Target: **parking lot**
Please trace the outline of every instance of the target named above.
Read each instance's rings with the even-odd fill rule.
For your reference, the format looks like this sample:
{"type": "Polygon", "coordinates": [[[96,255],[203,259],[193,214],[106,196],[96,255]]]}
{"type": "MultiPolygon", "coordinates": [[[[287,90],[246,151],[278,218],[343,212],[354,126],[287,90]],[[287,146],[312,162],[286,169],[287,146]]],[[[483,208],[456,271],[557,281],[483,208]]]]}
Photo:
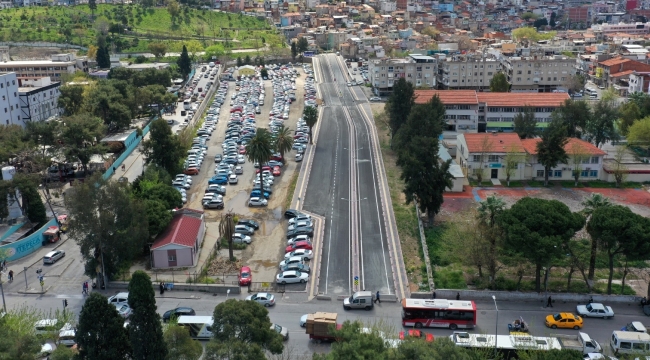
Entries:
{"type": "MultiPolygon", "coordinates": [[[[243,264],[251,268],[254,282],[273,282],[279,269],[278,264],[284,257],[287,241],[286,236],[287,222],[284,218],[286,200],[290,195],[289,186],[300,166],[300,162],[296,162],[297,149],[285,154],[285,164],[281,167],[279,176],[273,176],[273,168],[268,169],[271,174],[265,179],[272,179],[272,184],[264,181],[263,190],[270,190],[267,198],[267,206],[249,207],[248,204],[256,175],[255,168],[241,151],[241,144],[237,144],[238,139],[246,142],[258,128],[265,128],[272,131],[279,122],[276,114],[276,122],[270,122],[269,113],[273,110],[274,99],[279,98],[277,89],[274,95],[273,80],[263,80],[259,77],[238,82],[233,81],[214,84],[227,89],[218,113],[212,118],[206,113],[206,123],[214,127],[210,130],[206,124],[200,133],[204,140],[196,140],[196,144],[203,143],[207,147],[200,163],[186,164],[197,167],[198,175],[191,176],[192,185],[186,191],[186,207],[194,209],[203,209],[207,200],[214,208],[205,208],[207,228],[204,249],[210,249],[205,245],[214,244],[219,237],[218,224],[224,211],[231,211],[241,218],[255,220],[260,226],[251,236],[251,243],[243,250],[236,250],[235,255],[243,264]],[[225,165],[228,150],[234,167],[238,167],[237,182],[231,185],[228,180],[230,173],[225,165]],[[211,182],[214,190],[218,184],[225,187],[225,194],[208,198],[204,197],[211,182]],[[247,104],[248,100],[260,94],[263,87],[262,105],[258,99],[257,104],[247,104]],[[223,145],[227,137],[235,143],[225,147],[223,145]],[[223,165],[215,164],[215,157],[219,155],[223,165]],[[235,126],[232,122],[237,122],[237,137],[233,136],[235,126]],[[217,204],[223,201],[223,210],[217,204]],[[234,93],[241,95],[232,99],[234,93]],[[225,179],[218,175],[226,175],[225,179]]],[[[287,116],[281,122],[291,130],[292,137],[303,111],[304,85],[305,74],[299,66],[296,69],[301,74],[295,78],[295,90],[285,91],[288,95],[293,91],[297,100],[287,104],[288,112],[280,113],[279,117],[287,116]]],[[[188,158],[188,161],[197,161],[199,156],[188,158]]],[[[296,284],[297,290],[304,289],[304,285],[296,284]]],[[[287,289],[294,286],[288,284],[287,289]]]]}

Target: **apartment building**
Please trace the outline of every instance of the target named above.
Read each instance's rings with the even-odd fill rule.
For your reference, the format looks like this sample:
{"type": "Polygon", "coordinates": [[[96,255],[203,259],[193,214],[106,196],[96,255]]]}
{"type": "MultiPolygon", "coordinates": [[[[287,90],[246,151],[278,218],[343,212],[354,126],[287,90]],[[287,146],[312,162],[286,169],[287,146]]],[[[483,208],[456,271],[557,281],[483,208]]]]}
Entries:
{"type": "Polygon", "coordinates": [[[5,125],[19,125],[24,126],[21,117],[20,111],[18,89],[18,81],[15,73],[0,73],[0,124],[5,125]]]}
{"type": "Polygon", "coordinates": [[[0,72],[14,72],[18,80],[27,79],[39,79],[44,77],[48,77],[53,81],[57,81],[65,74],[72,74],[78,71],[88,72],[88,63],[86,57],[79,58],[72,54],[62,54],[52,55],[51,60],[10,61],[6,61],[0,62],[0,72]]]}
{"type": "Polygon", "coordinates": [[[394,83],[402,77],[417,87],[435,88],[436,84],[437,64],[434,58],[429,56],[411,54],[405,59],[391,59],[387,58],[369,61],[369,80],[373,87],[373,91],[380,96],[388,95],[392,90],[394,83]]]}
{"type": "Polygon", "coordinates": [[[43,78],[31,80],[24,80],[19,88],[20,114],[21,119],[24,123],[29,122],[38,122],[57,117],[62,114],[62,110],[58,105],[58,99],[60,95],[60,82],[52,82],[48,76],[43,78]]]}
{"type": "Polygon", "coordinates": [[[503,72],[506,74],[508,81],[511,85],[511,92],[551,92],[551,91],[564,88],[565,82],[576,73],[576,59],[562,55],[542,56],[520,56],[505,58],[501,61],[503,72]]]}
{"type": "Polygon", "coordinates": [[[486,59],[479,55],[473,56],[453,56],[449,57],[443,56],[438,56],[438,73],[437,78],[440,89],[449,90],[475,90],[488,89],[493,76],[501,70],[501,64],[493,58],[486,59]]]}
{"type": "Polygon", "coordinates": [[[632,35],[644,35],[650,33],[650,23],[642,23],[639,22],[635,23],[628,23],[608,24],[592,25],[592,30],[602,32],[603,35],[607,35],[617,33],[624,33],[632,35]]]}
{"type": "Polygon", "coordinates": [[[550,121],[551,113],[571,97],[566,93],[501,93],[479,92],[472,90],[415,90],[415,104],[423,104],[427,102],[433,97],[437,95],[446,107],[445,117],[447,125],[442,136],[447,139],[455,138],[457,134],[464,133],[489,132],[493,131],[510,132],[514,131],[514,117],[526,107],[534,108],[538,128],[545,128],[550,121]]]}

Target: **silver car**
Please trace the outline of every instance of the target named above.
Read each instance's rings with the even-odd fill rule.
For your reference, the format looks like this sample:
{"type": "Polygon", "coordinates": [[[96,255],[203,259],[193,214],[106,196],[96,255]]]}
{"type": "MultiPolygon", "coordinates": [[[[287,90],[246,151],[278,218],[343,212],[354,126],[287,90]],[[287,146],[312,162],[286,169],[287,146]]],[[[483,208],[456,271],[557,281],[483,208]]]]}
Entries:
{"type": "Polygon", "coordinates": [[[289,332],[287,328],[276,324],[272,324],[270,328],[272,330],[274,330],[282,336],[284,341],[288,340],[289,336],[289,332]]]}
{"type": "Polygon", "coordinates": [[[43,257],[43,263],[46,264],[53,264],[60,259],[65,256],[65,251],[61,250],[56,250],[48,253],[43,257]]]}
{"type": "Polygon", "coordinates": [[[276,282],[280,284],[295,283],[306,283],[309,279],[309,274],[302,272],[294,270],[286,271],[276,275],[276,282]]]}
{"type": "Polygon", "coordinates": [[[247,296],[246,299],[247,300],[255,301],[264,306],[267,307],[275,305],[275,298],[273,294],[267,293],[258,293],[247,296]]]}

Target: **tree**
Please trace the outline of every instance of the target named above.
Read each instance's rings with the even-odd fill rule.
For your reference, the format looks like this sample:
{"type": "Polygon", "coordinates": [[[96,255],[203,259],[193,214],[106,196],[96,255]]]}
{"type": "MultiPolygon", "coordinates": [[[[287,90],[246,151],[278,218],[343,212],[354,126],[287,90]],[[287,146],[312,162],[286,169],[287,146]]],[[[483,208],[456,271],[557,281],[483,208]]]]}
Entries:
{"type": "Polygon", "coordinates": [[[60,95],[57,102],[59,107],[63,108],[65,116],[70,116],[77,114],[80,110],[84,101],[83,92],[84,94],[84,87],[77,85],[66,85],[60,87],[60,95]]]}
{"type": "MultiPolygon", "coordinates": [[[[592,193],[590,197],[589,197],[581,203],[585,207],[582,211],[585,216],[588,217],[588,221],[591,221],[591,216],[596,209],[603,207],[612,206],[612,204],[610,200],[602,195],[597,193],[592,193]]],[[[591,238],[590,254],[589,267],[588,272],[587,279],[593,283],[594,278],[597,254],[598,244],[598,240],[591,238]]],[[[590,288],[594,284],[589,284],[590,288]]]]}
{"type": "Polygon", "coordinates": [[[492,152],[493,148],[493,142],[488,133],[481,138],[475,157],[478,156],[478,161],[477,168],[473,172],[476,177],[478,184],[482,184],[482,181],[485,170],[484,165],[487,160],[488,153],[492,152]]]}
{"type": "MultiPolygon", "coordinates": [[[[246,146],[246,155],[249,161],[258,163],[261,167],[264,163],[268,162],[272,155],[273,151],[273,147],[270,132],[266,129],[261,127],[246,146]]],[[[260,170],[259,175],[259,180],[261,186],[262,184],[262,173],[260,170]]]]}
{"type": "Polygon", "coordinates": [[[282,158],[283,164],[286,160],[284,158],[284,154],[292,149],[293,143],[293,138],[291,134],[291,130],[283,125],[281,125],[275,133],[273,148],[274,147],[275,151],[279,152],[282,158]]]}
{"type": "Polygon", "coordinates": [[[508,92],[510,88],[510,84],[508,83],[506,75],[502,72],[497,72],[490,81],[490,91],[493,92],[508,92]]]}
{"type": "Polygon", "coordinates": [[[556,25],[556,20],[557,14],[554,12],[552,12],[550,18],[549,26],[550,25],[553,29],[556,25]]]}
{"type": "Polygon", "coordinates": [[[575,181],[574,186],[578,186],[579,179],[583,170],[582,166],[585,162],[589,163],[590,155],[587,149],[578,141],[575,141],[571,143],[568,156],[570,160],[570,164],[572,167],[572,174],[575,181]]]}
{"type": "Polygon", "coordinates": [[[548,26],[548,22],[546,18],[541,18],[534,21],[533,26],[537,29],[541,28],[539,27],[544,27],[548,26]]]}
{"type": "Polygon", "coordinates": [[[617,146],[615,152],[613,159],[613,166],[609,169],[614,175],[615,180],[617,188],[620,188],[627,177],[629,170],[627,166],[625,165],[626,151],[625,147],[621,146],[617,146]]]}
{"type": "Polygon", "coordinates": [[[650,237],[650,220],[644,217],[634,213],[627,207],[617,205],[598,207],[593,213],[587,227],[587,231],[599,244],[602,249],[606,251],[608,257],[609,269],[609,273],[607,289],[607,294],[612,294],[612,282],[614,271],[615,258],[620,255],[633,256],[637,254],[647,254],[650,237]]]}
{"type": "Polygon", "coordinates": [[[295,41],[291,43],[291,53],[292,59],[294,62],[298,54],[298,51],[297,46],[295,41]]]}
{"type": "Polygon", "coordinates": [[[306,38],[307,37],[302,36],[298,39],[297,44],[297,49],[299,53],[303,53],[308,50],[309,46],[309,44],[306,38]]]}
{"type": "Polygon", "coordinates": [[[531,42],[536,42],[542,40],[548,40],[552,39],[556,36],[557,32],[555,31],[550,31],[542,33],[538,33],[536,29],[532,27],[523,27],[512,30],[512,36],[513,40],[519,41],[523,39],[526,39],[531,42]]]}
{"type": "Polygon", "coordinates": [[[584,75],[578,74],[577,74],[567,77],[567,80],[562,84],[572,93],[577,92],[582,90],[584,87],[586,83],[586,79],[584,75]]]}
{"type": "Polygon", "coordinates": [[[566,205],[556,200],[548,200],[536,198],[524,197],[516,202],[511,208],[503,211],[497,220],[505,235],[504,244],[507,250],[514,252],[534,263],[536,267],[535,282],[535,291],[540,292],[540,278],[542,267],[548,267],[564,255],[563,245],[571,239],[584,225],[584,218],[578,213],[572,213],[566,205]]]}
{"type": "Polygon", "coordinates": [[[232,263],[236,260],[233,253],[233,236],[235,232],[234,228],[235,228],[234,218],[233,213],[229,212],[222,216],[219,225],[219,233],[220,239],[224,239],[227,241],[229,248],[229,258],[232,263]]]}
{"type": "Polygon", "coordinates": [[[246,348],[257,350],[258,349],[268,351],[273,354],[281,354],[284,348],[281,335],[271,328],[271,323],[266,308],[260,304],[254,301],[248,301],[233,299],[229,299],[215,307],[213,315],[214,322],[212,328],[214,339],[213,341],[221,344],[221,354],[231,354],[227,358],[233,359],[242,358],[233,356],[246,348]]]}
{"type": "Polygon", "coordinates": [[[240,56],[238,56],[236,60],[236,63],[237,67],[240,67],[244,65],[244,62],[240,56]]]}
{"type": "Polygon", "coordinates": [[[87,172],[87,167],[93,155],[97,154],[100,155],[104,154],[107,150],[98,140],[102,138],[105,133],[105,127],[101,119],[90,115],[77,115],[69,117],[62,118],[64,126],[62,128],[60,139],[63,144],[64,153],[68,161],[81,163],[85,174],[87,172]]]}
{"type": "Polygon", "coordinates": [[[181,9],[179,4],[178,1],[174,0],[169,0],[167,3],[167,12],[170,14],[172,25],[175,23],[176,18],[180,15],[181,9]]]}
{"type": "Polygon", "coordinates": [[[543,165],[545,169],[544,176],[545,181],[544,185],[548,186],[548,179],[551,168],[556,167],[558,164],[567,162],[567,155],[564,148],[567,141],[566,134],[566,129],[562,123],[556,119],[553,119],[547,128],[543,130],[541,140],[537,144],[537,155],[539,163],[543,165]]]}
{"type": "Polygon", "coordinates": [[[22,207],[23,212],[36,229],[37,228],[45,224],[47,220],[46,210],[41,197],[38,191],[38,189],[35,183],[31,181],[26,181],[18,186],[23,200],[22,207]]]}
{"type": "Polygon", "coordinates": [[[633,123],[629,128],[627,135],[627,139],[630,144],[640,145],[648,147],[650,144],[650,117],[646,117],[642,119],[633,123]]]}
{"type": "Polygon", "coordinates": [[[166,328],[164,332],[164,340],[168,348],[168,353],[165,359],[168,360],[195,360],[199,358],[203,351],[201,344],[192,339],[187,328],[172,322],[166,328]]]}
{"type": "Polygon", "coordinates": [[[94,18],[94,12],[97,8],[96,0],[88,0],[88,4],[89,8],[91,11],[91,18],[94,18]]]}
{"type": "Polygon", "coordinates": [[[441,242],[442,246],[441,249],[448,258],[453,262],[463,263],[463,265],[476,267],[479,277],[483,278],[484,274],[483,271],[485,267],[489,267],[490,262],[496,263],[498,259],[496,256],[491,256],[491,252],[490,239],[486,236],[485,227],[481,226],[476,208],[471,208],[466,211],[455,213],[449,221],[446,221],[446,228],[442,235],[441,242]],[[460,253],[458,249],[464,249],[460,253]]]}
{"type": "Polygon", "coordinates": [[[497,260],[499,253],[500,244],[498,242],[502,237],[501,230],[497,223],[498,217],[502,214],[505,209],[505,202],[501,198],[494,196],[488,196],[486,200],[479,203],[476,217],[479,222],[479,228],[481,235],[488,243],[486,256],[487,258],[485,263],[488,268],[490,278],[493,285],[495,281],[498,268],[498,264],[497,260]]]}
{"type": "Polygon", "coordinates": [[[514,132],[518,134],[522,139],[532,138],[536,136],[537,130],[537,122],[535,118],[535,109],[526,105],[521,112],[514,116],[514,132]]]}
{"type": "Polygon", "coordinates": [[[639,119],[641,119],[641,111],[637,105],[634,101],[628,101],[619,106],[619,112],[618,127],[622,135],[628,135],[628,129],[639,119]]]}
{"type": "Polygon", "coordinates": [[[58,346],[50,355],[48,359],[49,360],[73,360],[76,353],[72,348],[68,348],[67,346],[58,346]]]}
{"type": "Polygon", "coordinates": [[[186,42],[185,41],[185,45],[190,56],[193,61],[196,57],[196,54],[204,50],[204,48],[202,44],[197,40],[190,40],[186,42]]]}
{"type": "Polygon", "coordinates": [[[117,182],[103,180],[100,174],[96,174],[87,181],[74,187],[74,191],[68,191],[64,202],[70,216],[68,234],[80,247],[80,251],[85,262],[85,273],[93,279],[98,275],[97,270],[106,272],[105,276],[109,278],[117,273],[119,266],[129,261],[142,252],[145,246],[145,241],[149,238],[145,209],[140,201],[132,198],[129,189],[117,182]]]}
{"type": "Polygon", "coordinates": [[[250,65],[251,63],[251,59],[249,55],[246,55],[245,59],[244,57],[244,64],[246,65],[250,65]]]}
{"type": "Polygon", "coordinates": [[[567,137],[575,137],[580,138],[582,133],[584,133],[587,123],[592,119],[592,112],[590,106],[584,101],[575,101],[571,99],[567,99],[564,103],[551,114],[551,118],[559,121],[565,126],[567,133],[567,137]]]}
{"type": "Polygon", "coordinates": [[[266,68],[262,68],[260,72],[261,77],[264,79],[264,78],[268,78],[268,70],[266,68]]]}
{"type": "Polygon", "coordinates": [[[526,155],[515,147],[514,143],[508,150],[504,159],[507,186],[509,186],[511,178],[519,168],[519,164],[524,163],[526,158],[526,155]]]}
{"type": "MultiPolygon", "coordinates": [[[[165,203],[159,200],[145,200],[144,203],[145,207],[148,226],[148,232],[152,240],[158,234],[165,230],[171,221],[173,216],[169,209],[165,205],[165,203]]],[[[180,195],[179,191],[173,190],[176,191],[180,195]]]]}
{"type": "Polygon", "coordinates": [[[618,111],[613,102],[603,98],[594,105],[594,109],[593,114],[587,122],[585,127],[587,140],[599,147],[605,142],[618,139],[618,134],[615,125],[616,120],[618,117],[618,111]]]}
{"type": "Polygon", "coordinates": [[[341,340],[332,344],[330,353],[319,356],[314,355],[314,360],[356,359],[388,359],[389,346],[382,336],[384,332],[381,332],[377,329],[367,328],[359,321],[352,322],[348,320],[343,323],[341,329],[333,331],[333,335],[341,340]],[[366,331],[361,330],[365,328],[370,330],[366,331]]]}
{"type": "Polygon", "coordinates": [[[110,68],[110,56],[109,51],[106,45],[102,46],[101,47],[98,43],[98,48],[97,52],[96,57],[97,66],[102,69],[105,69],[110,68]]]}
{"type": "Polygon", "coordinates": [[[79,321],[75,335],[75,340],[78,345],[80,359],[96,359],[100,360],[123,359],[129,359],[131,353],[126,329],[124,327],[124,320],[117,312],[115,306],[109,303],[106,297],[97,292],[92,292],[85,302],[79,316],[79,321]]]}
{"type": "Polygon", "coordinates": [[[309,128],[309,134],[310,144],[313,144],[313,138],[312,134],[313,134],[312,130],[316,123],[318,119],[318,113],[315,107],[309,106],[305,106],[303,112],[303,118],[306,124],[309,128]]]}
{"type": "Polygon", "coordinates": [[[164,359],[167,355],[167,348],[163,339],[163,335],[160,316],[156,311],[156,307],[155,294],[150,277],[143,270],[138,270],[133,274],[128,287],[129,292],[128,301],[129,305],[133,310],[130,323],[128,327],[129,337],[131,344],[137,345],[133,347],[133,359],[139,359],[143,360],[152,359],[164,359]]]}
{"type": "Polygon", "coordinates": [[[143,153],[147,164],[154,164],[164,169],[170,174],[175,174],[180,172],[180,163],[184,154],[180,141],[176,135],[172,134],[171,129],[164,119],[160,118],[151,123],[149,139],[143,141],[143,153]]]}
{"type": "Polygon", "coordinates": [[[185,80],[190,73],[191,71],[191,61],[189,57],[187,48],[184,44],[182,50],[182,51],[177,63],[179,70],[185,80]]]}
{"type": "Polygon", "coordinates": [[[165,55],[167,51],[167,47],[164,43],[160,42],[153,42],[148,45],[148,49],[156,58],[160,58],[164,56],[165,55]]]}
{"type": "Polygon", "coordinates": [[[402,125],[406,123],[411,111],[414,106],[414,93],[415,89],[413,84],[407,81],[403,78],[401,78],[393,85],[393,91],[386,102],[385,109],[388,114],[390,122],[391,138],[393,138],[397,133],[402,125]]]}

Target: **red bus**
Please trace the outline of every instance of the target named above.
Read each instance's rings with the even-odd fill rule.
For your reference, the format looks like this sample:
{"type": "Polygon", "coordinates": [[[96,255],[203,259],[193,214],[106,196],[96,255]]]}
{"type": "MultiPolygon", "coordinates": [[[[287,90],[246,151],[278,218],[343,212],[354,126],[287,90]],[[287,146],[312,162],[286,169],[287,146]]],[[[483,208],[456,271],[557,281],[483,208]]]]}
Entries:
{"type": "Polygon", "coordinates": [[[476,304],[472,301],[437,299],[433,300],[421,299],[402,299],[402,320],[403,326],[419,328],[426,327],[438,327],[447,328],[454,330],[461,328],[469,329],[476,327],[476,304]]]}

